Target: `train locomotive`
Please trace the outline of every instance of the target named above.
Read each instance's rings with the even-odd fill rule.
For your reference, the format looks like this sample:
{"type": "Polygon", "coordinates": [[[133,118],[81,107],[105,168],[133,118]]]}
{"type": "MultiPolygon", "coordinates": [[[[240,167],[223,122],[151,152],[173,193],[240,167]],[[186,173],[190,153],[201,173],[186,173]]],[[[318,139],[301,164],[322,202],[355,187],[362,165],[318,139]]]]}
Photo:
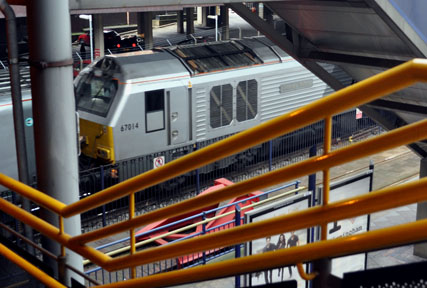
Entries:
{"type": "MultiPolygon", "coordinates": [[[[82,71],[75,80],[76,99],[80,120],[82,154],[96,164],[108,164],[145,155],[153,155],[145,166],[146,171],[170,161],[192,150],[195,145],[199,147],[223,137],[246,129],[307,104],[333,92],[330,87],[263,36],[238,40],[177,46],[125,54],[109,55],[99,59],[82,71]]],[[[232,164],[229,160],[204,168],[207,171],[232,164]]]]}
{"type": "MultiPolygon", "coordinates": [[[[144,159],[138,167],[133,167],[130,175],[122,169],[116,182],[121,181],[164,164],[204,146],[310,103],[331,93],[332,89],[265,37],[254,37],[237,40],[173,46],[165,48],[100,57],[83,70],[75,79],[76,108],[80,118],[80,141],[81,145],[80,172],[102,165],[114,165],[108,167],[117,167],[130,159],[144,159]]],[[[0,117],[3,133],[10,141],[2,141],[0,146],[4,161],[0,172],[18,179],[15,153],[12,110],[10,94],[0,94],[0,117]]],[[[322,125],[314,125],[283,137],[272,146],[280,153],[281,146],[305,148],[322,140],[322,125]]],[[[244,167],[267,150],[262,145],[202,168],[198,172],[206,173],[238,164],[244,167]]],[[[31,180],[36,178],[31,109],[31,93],[27,86],[23,91],[24,112],[26,119],[26,131],[31,180]]],[[[344,135],[345,129],[351,130],[349,134],[357,129],[353,113],[347,113],[345,117],[334,117],[335,133],[344,135]]],[[[99,172],[81,174],[81,180],[91,178],[91,183],[99,182],[102,177],[99,172]]],[[[349,85],[350,78],[346,75],[336,75],[344,84],[349,85]]],[[[333,72],[333,65],[323,67],[333,72]]],[[[95,189],[89,189],[91,193],[100,190],[101,186],[95,189]]]]}

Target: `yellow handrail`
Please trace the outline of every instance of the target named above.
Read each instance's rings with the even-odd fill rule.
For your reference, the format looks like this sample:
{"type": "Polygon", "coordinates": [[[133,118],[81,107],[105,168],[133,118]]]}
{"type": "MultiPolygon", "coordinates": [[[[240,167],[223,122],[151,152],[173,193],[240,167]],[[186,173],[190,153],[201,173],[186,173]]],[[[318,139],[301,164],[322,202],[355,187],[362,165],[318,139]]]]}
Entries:
{"type": "Polygon", "coordinates": [[[57,281],[51,277],[43,271],[15,253],[11,250],[2,244],[0,244],[0,254],[2,255],[26,271],[35,278],[42,282],[44,284],[49,287],[56,288],[62,288],[60,287],[66,288],[66,286],[57,281]]]}
{"type": "Polygon", "coordinates": [[[38,190],[31,187],[12,178],[0,173],[0,184],[15,192],[40,205],[59,215],[61,214],[66,205],[63,203],[38,190]]]}
{"type": "Polygon", "coordinates": [[[60,229],[57,228],[51,224],[41,219],[5,200],[0,197],[0,210],[10,215],[13,215],[14,218],[30,226],[38,231],[44,235],[56,241],[60,244],[74,251],[87,258],[90,258],[93,262],[102,267],[111,258],[107,256],[93,248],[89,246],[74,245],[69,242],[71,236],[65,233],[60,233],[60,229]]]}
{"type": "Polygon", "coordinates": [[[223,188],[204,195],[200,195],[196,198],[192,198],[136,217],[131,220],[122,223],[118,223],[93,231],[73,237],[72,242],[81,244],[86,243],[111,235],[128,230],[132,227],[139,227],[157,221],[182,214],[203,207],[224,201],[231,198],[246,194],[252,191],[261,190],[267,187],[278,184],[320,171],[327,167],[335,166],[409,143],[412,143],[427,138],[427,120],[423,120],[394,130],[384,134],[356,144],[333,151],[326,155],[311,158],[273,171],[223,188]]]}
{"type": "MultiPolygon", "coordinates": [[[[143,241],[141,241],[135,244],[135,249],[140,247],[171,235],[179,233],[209,222],[215,220],[220,219],[229,215],[235,214],[235,211],[232,211],[212,217],[177,229],[157,236],[143,241]]],[[[300,187],[283,193],[251,204],[243,207],[241,207],[241,211],[261,205],[281,198],[293,194],[306,189],[306,187],[300,187]]],[[[105,253],[107,255],[111,257],[112,256],[126,252],[130,249],[130,246],[126,246],[116,250],[105,253]]],[[[90,263],[90,260],[84,260],[82,265],[86,265],[90,263]]]]}
{"type": "Polygon", "coordinates": [[[172,258],[197,252],[204,251],[218,247],[225,247],[269,236],[315,226],[322,222],[333,222],[339,220],[350,218],[413,203],[427,200],[427,193],[425,193],[425,188],[427,184],[427,178],[414,182],[381,190],[353,198],[346,199],[323,206],[317,206],[301,211],[272,218],[254,223],[248,224],[182,241],[145,250],[138,252],[134,255],[124,256],[110,260],[106,264],[105,269],[112,271],[122,269],[131,265],[141,265],[154,262],[159,260],[172,258]],[[411,191],[411,193],[405,193],[405,197],[401,197],[405,191],[411,191]]]}
{"type": "Polygon", "coordinates": [[[238,275],[275,268],[286,266],[300,261],[306,262],[318,259],[338,257],[358,253],[363,251],[379,249],[393,245],[397,246],[421,241],[427,238],[427,219],[413,223],[405,224],[390,228],[386,228],[346,237],[307,244],[306,245],[272,251],[240,258],[179,270],[152,275],[137,279],[116,283],[98,286],[101,288],[106,288],[115,287],[119,288],[156,287],[167,287],[175,285],[238,275]]]}

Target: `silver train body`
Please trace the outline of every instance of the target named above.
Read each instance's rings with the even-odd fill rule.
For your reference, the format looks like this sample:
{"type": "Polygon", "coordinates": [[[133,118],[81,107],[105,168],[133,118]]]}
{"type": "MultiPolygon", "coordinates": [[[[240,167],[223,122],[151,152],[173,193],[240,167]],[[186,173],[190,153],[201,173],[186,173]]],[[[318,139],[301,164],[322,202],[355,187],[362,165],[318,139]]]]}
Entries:
{"type": "MultiPolygon", "coordinates": [[[[105,56],[82,71],[75,81],[77,105],[80,118],[82,153],[101,163],[112,163],[144,155],[157,155],[147,169],[152,169],[176,158],[182,148],[201,143],[205,143],[221,137],[239,132],[310,103],[333,92],[330,87],[264,37],[252,38],[225,42],[180,46],[125,55],[105,56]]],[[[333,69],[327,65],[326,69],[333,69]]]]}
{"type": "MultiPolygon", "coordinates": [[[[18,174],[17,159],[15,139],[14,123],[12,102],[10,92],[0,92],[0,111],[1,135],[0,146],[1,160],[0,173],[18,179],[18,174]]],[[[22,103],[24,112],[25,126],[24,125],[26,139],[27,155],[27,160],[28,164],[30,181],[34,183],[36,175],[33,130],[32,105],[31,93],[29,89],[24,89],[22,92],[22,103]]],[[[6,190],[6,188],[0,185],[0,191],[6,190]]]]}

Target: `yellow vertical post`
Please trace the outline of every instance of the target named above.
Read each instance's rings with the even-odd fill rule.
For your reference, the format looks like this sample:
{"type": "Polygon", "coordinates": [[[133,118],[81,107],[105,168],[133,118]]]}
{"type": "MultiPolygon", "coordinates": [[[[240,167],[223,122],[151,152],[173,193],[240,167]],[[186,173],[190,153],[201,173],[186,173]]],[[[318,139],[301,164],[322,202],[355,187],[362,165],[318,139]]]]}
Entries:
{"type": "MultiPolygon", "coordinates": [[[[135,211],[135,194],[133,193],[132,192],[129,196],[129,220],[130,220],[134,217],[135,211]]],[[[134,229],[130,229],[130,237],[131,255],[136,253],[136,246],[135,231],[134,229]]],[[[131,267],[131,277],[132,279],[136,278],[136,267],[131,267]]]]}
{"type": "MultiPolygon", "coordinates": [[[[60,214],[59,217],[59,225],[60,235],[63,235],[64,233],[64,219],[60,214]]],[[[61,244],[61,255],[59,256],[64,257],[65,257],[66,252],[65,251],[65,246],[61,244]]]]}
{"type": "MultiPolygon", "coordinates": [[[[65,247],[62,243],[61,245],[60,248],[60,256],[59,256],[57,261],[58,267],[58,278],[62,284],[66,282],[66,265],[65,267],[66,255],[65,247]]],[[[64,219],[60,214],[59,216],[59,233],[60,235],[64,235],[65,234],[64,227],[64,219]]]]}
{"type": "MultiPolygon", "coordinates": [[[[325,156],[329,154],[331,148],[332,128],[332,116],[329,116],[325,118],[324,136],[324,140],[323,155],[325,156]]],[[[323,206],[326,206],[329,202],[330,176],[330,172],[329,168],[327,168],[323,170],[323,193],[322,197],[323,201],[323,206]]],[[[327,240],[327,224],[329,223],[322,223],[321,228],[321,240],[327,240]]]]}

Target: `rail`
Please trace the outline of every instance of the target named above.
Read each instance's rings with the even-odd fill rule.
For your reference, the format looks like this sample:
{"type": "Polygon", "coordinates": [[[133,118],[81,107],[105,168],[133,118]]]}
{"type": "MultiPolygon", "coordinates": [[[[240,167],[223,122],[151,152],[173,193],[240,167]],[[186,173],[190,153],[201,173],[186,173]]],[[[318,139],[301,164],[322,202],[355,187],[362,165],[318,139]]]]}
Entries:
{"type": "Polygon", "coordinates": [[[376,191],[372,193],[329,204],[329,168],[396,147],[427,139],[427,120],[408,125],[351,146],[331,151],[331,117],[341,111],[364,104],[383,96],[422,81],[427,81],[427,60],[416,59],[343,89],[313,103],[173,161],[160,168],[147,172],[69,205],[64,204],[36,190],[6,176],[0,174],[0,184],[57,213],[60,218],[73,216],[125,196],[130,196],[131,204],[134,193],[248,148],[320,120],[325,120],[325,128],[323,154],[224,188],[219,190],[135,217],[132,204],[129,211],[130,218],[126,221],[73,237],[65,233],[61,224],[59,229],[0,198],[0,208],[4,211],[62,245],[76,252],[109,271],[135,267],[143,264],[215,248],[233,245],[268,236],[318,225],[322,227],[322,241],[288,249],[284,249],[179,271],[174,271],[102,286],[100,287],[136,287],[167,286],[194,281],[241,274],[329,257],[335,257],[370,250],[427,240],[427,219],[411,223],[332,240],[326,240],[326,226],[328,222],[354,217],[427,200],[425,191],[427,179],[376,191]],[[152,222],[190,212],[235,197],[301,177],[318,171],[323,171],[323,204],[306,210],[201,236],[193,239],[136,252],[135,241],[131,241],[132,250],[130,255],[112,258],[90,247],[86,243],[123,231],[130,231],[133,240],[135,228],[152,222]]]}
{"type": "MultiPolygon", "coordinates": [[[[244,210],[260,205],[294,194],[306,189],[306,187],[298,187],[300,181],[296,181],[257,195],[229,204],[225,205],[193,215],[189,217],[175,221],[171,223],[152,229],[148,231],[136,234],[135,237],[147,236],[156,232],[164,230],[171,227],[177,226],[178,224],[185,223],[191,220],[198,219],[204,216],[229,207],[236,206],[245,202],[259,198],[295,185],[295,189],[277,195],[240,208],[244,210]]],[[[201,221],[180,228],[144,241],[139,242],[136,244],[136,248],[150,243],[156,240],[167,236],[173,234],[188,230],[196,226],[204,224],[227,216],[236,213],[232,211],[220,215],[205,219],[201,221]]],[[[97,247],[94,249],[99,250],[125,242],[130,240],[130,237],[126,237],[97,247]]],[[[106,253],[109,256],[113,256],[128,251],[131,246],[128,246],[106,253]]],[[[210,228],[213,230],[230,223],[226,223],[210,228]]],[[[205,234],[201,232],[190,236],[193,237],[205,234]]],[[[85,265],[90,264],[90,260],[86,260],[82,263],[85,265]]],[[[183,239],[179,239],[170,243],[182,240],[183,239]]]]}

